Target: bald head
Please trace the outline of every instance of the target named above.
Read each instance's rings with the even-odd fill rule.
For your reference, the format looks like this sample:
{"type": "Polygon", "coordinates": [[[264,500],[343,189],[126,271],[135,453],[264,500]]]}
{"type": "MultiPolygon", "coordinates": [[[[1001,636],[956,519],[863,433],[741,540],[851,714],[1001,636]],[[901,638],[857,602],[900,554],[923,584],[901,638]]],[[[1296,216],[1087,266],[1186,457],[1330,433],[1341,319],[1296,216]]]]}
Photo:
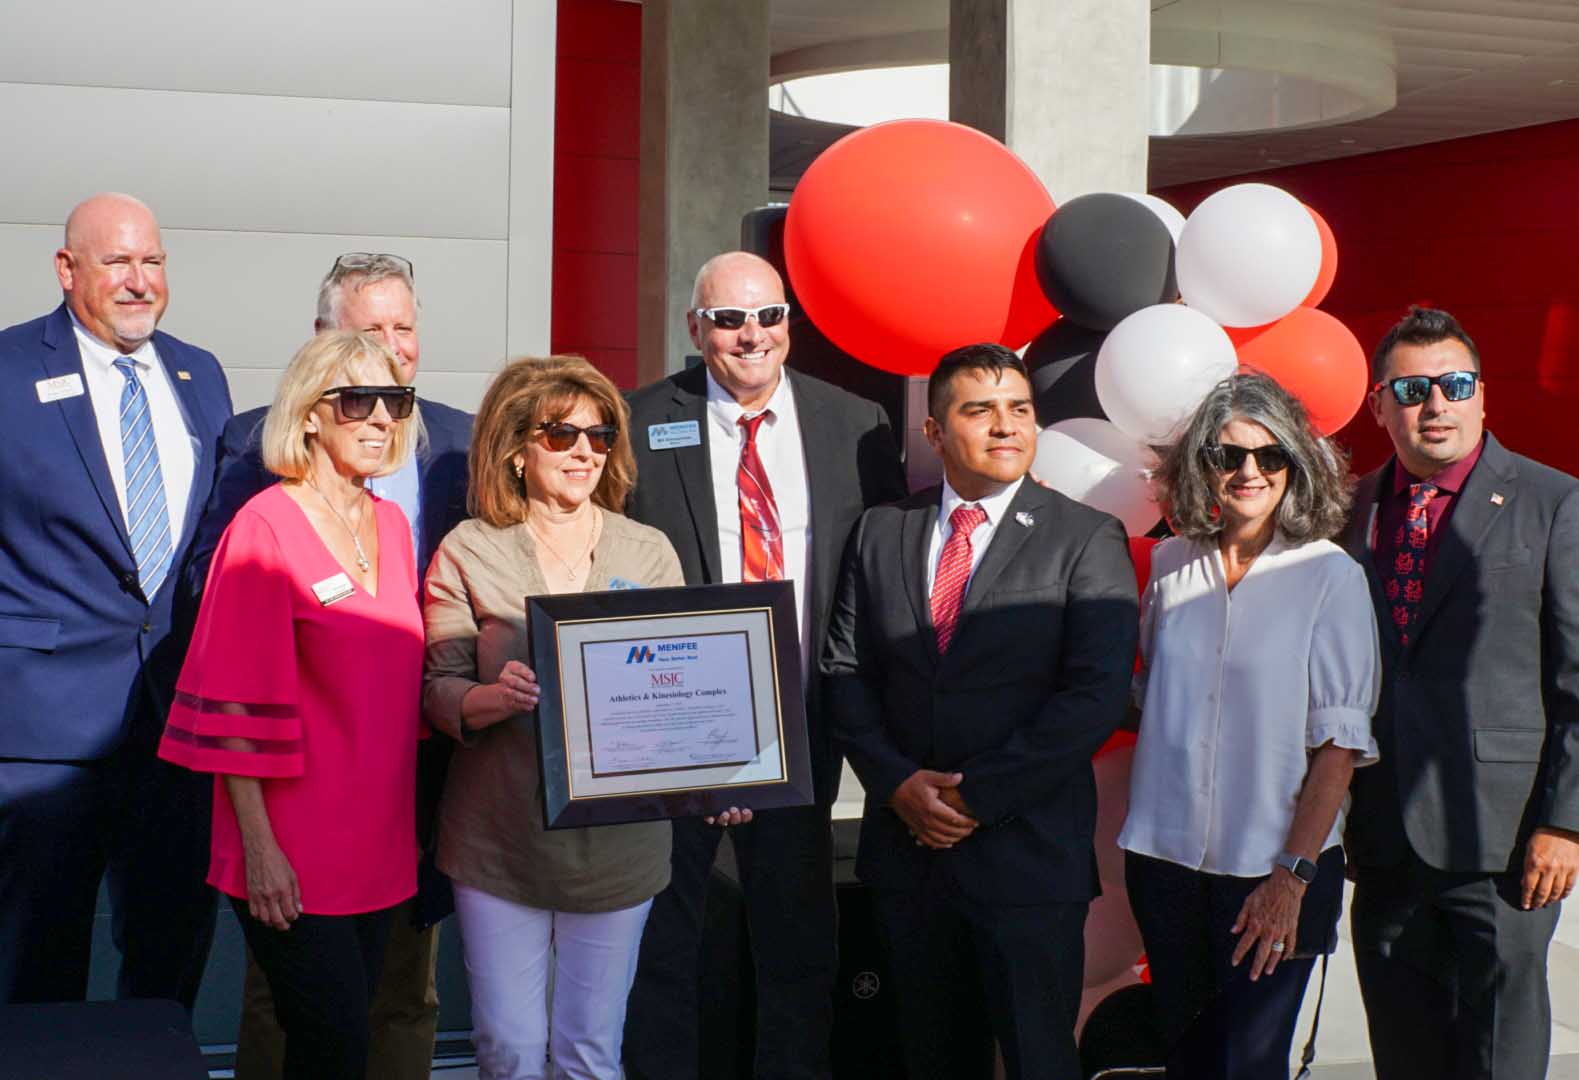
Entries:
{"type": "Polygon", "coordinates": [[[106,193],[93,196],[74,208],[66,221],[64,245],[54,256],[57,273],[69,309],[94,337],[126,354],[135,351],[152,336],[168,300],[165,272],[165,259],[156,218],[146,204],[130,195],[106,193]]]}
{"type": "Polygon", "coordinates": [[[144,202],[129,194],[111,192],[94,195],[80,203],[72,210],[65,223],[64,247],[68,249],[78,247],[108,226],[128,217],[141,217],[157,231],[157,223],[152,211],[144,202]]]}
{"type": "Polygon", "coordinates": [[[750,252],[732,251],[716,255],[705,262],[699,270],[694,281],[691,302],[691,308],[713,306],[722,302],[707,298],[722,289],[727,290],[732,279],[743,278],[758,280],[764,286],[770,285],[776,300],[782,300],[784,296],[783,282],[776,269],[766,260],[750,252]]]}
{"type": "Polygon", "coordinates": [[[789,321],[782,311],[765,326],[757,310],[767,305],[783,305],[786,297],[781,276],[765,259],[746,252],[736,251],[717,255],[706,262],[697,274],[687,320],[689,332],[714,380],[748,412],[764,407],[778,386],[781,370],[789,351],[789,321]],[[698,315],[697,309],[738,308],[753,313],[733,328],[721,326],[715,318],[698,315]]]}

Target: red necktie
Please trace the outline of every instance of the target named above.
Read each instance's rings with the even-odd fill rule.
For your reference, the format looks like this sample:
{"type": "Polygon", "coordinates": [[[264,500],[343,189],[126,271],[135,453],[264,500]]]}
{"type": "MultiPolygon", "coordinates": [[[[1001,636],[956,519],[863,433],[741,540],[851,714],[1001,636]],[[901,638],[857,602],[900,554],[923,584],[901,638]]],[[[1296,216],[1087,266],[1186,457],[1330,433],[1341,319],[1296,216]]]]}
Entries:
{"type": "Polygon", "coordinates": [[[1440,492],[1436,486],[1428,483],[1412,483],[1409,488],[1410,499],[1405,523],[1395,536],[1395,559],[1391,575],[1384,590],[1391,605],[1391,617],[1398,629],[1402,645],[1408,645],[1411,625],[1417,614],[1422,597],[1426,570],[1426,553],[1430,530],[1427,509],[1429,503],[1440,492]]]}
{"type": "Polygon", "coordinates": [[[952,530],[943,547],[936,572],[930,600],[932,619],[936,633],[939,653],[946,653],[956,628],[970,574],[972,562],[971,536],[976,527],[987,520],[986,512],[978,506],[960,505],[953,510],[949,520],[952,530]]]}
{"type": "Polygon", "coordinates": [[[773,415],[771,410],[765,410],[753,417],[741,417],[737,422],[746,432],[737,470],[737,481],[742,542],[742,582],[782,580],[784,575],[783,543],[779,517],[771,486],[756,447],[756,436],[763,421],[773,415]]]}

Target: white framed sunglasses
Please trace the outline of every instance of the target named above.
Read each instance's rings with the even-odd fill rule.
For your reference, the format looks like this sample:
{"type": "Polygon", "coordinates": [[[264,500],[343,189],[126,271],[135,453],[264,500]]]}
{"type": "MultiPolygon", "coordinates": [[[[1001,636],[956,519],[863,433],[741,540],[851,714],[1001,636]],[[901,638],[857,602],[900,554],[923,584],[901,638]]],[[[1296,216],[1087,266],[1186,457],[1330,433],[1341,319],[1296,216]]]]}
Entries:
{"type": "Polygon", "coordinates": [[[696,317],[708,319],[721,330],[740,330],[749,318],[754,318],[761,327],[768,328],[778,325],[788,317],[790,305],[784,301],[751,308],[724,306],[692,309],[696,317]]]}

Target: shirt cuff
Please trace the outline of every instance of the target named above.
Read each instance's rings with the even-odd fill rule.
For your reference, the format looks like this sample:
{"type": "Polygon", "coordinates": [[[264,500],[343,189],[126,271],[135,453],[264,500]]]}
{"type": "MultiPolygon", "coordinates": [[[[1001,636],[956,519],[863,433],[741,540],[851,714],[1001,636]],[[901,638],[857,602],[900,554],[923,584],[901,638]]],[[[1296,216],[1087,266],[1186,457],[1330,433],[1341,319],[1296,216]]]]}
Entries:
{"type": "Polygon", "coordinates": [[[1307,749],[1315,750],[1329,741],[1337,746],[1357,752],[1360,756],[1355,762],[1356,768],[1375,764],[1379,759],[1379,750],[1372,733],[1369,713],[1363,709],[1349,706],[1332,706],[1310,710],[1307,719],[1307,749]]]}

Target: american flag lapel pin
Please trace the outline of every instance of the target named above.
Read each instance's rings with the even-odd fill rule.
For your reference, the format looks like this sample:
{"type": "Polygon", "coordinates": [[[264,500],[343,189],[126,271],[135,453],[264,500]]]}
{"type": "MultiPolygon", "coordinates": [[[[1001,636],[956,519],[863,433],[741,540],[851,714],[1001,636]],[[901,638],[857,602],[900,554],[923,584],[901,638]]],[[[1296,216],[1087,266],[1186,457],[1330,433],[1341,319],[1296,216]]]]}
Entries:
{"type": "Polygon", "coordinates": [[[1024,511],[1016,512],[1015,519],[1021,526],[1029,528],[1035,525],[1035,519],[1033,514],[1024,511]]]}
{"type": "Polygon", "coordinates": [[[1490,502],[1495,506],[1503,506],[1505,499],[1501,493],[1493,492],[1490,497],[1490,502]]]}

